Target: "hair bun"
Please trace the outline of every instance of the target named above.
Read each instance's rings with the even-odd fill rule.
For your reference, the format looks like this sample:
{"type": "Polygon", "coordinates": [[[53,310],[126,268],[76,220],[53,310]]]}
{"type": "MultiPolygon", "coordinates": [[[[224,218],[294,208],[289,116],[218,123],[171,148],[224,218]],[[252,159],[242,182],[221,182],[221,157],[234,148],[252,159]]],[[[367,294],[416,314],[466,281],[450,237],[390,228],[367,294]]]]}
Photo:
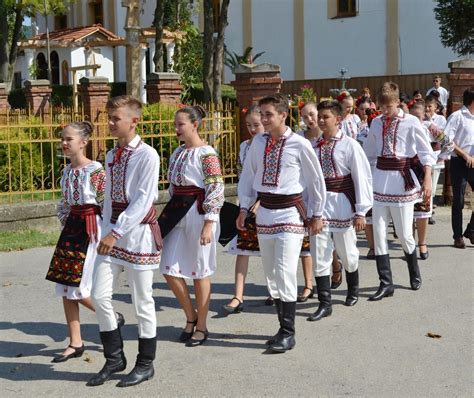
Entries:
{"type": "Polygon", "coordinates": [[[193,107],[200,116],[202,120],[204,118],[207,116],[207,113],[205,109],[200,105],[194,105],[193,107]]]}
{"type": "Polygon", "coordinates": [[[87,135],[92,135],[92,134],[94,130],[94,125],[89,121],[83,121],[85,131],[89,134],[87,135]]]}

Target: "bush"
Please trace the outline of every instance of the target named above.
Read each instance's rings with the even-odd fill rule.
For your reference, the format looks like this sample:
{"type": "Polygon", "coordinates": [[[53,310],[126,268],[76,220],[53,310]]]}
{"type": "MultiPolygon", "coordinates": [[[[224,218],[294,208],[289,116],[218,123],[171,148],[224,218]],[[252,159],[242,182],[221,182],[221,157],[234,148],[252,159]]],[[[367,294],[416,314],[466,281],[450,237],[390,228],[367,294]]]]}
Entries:
{"type": "MultiPolygon", "coordinates": [[[[203,86],[201,82],[194,87],[189,90],[189,102],[202,103],[204,102],[203,86]]],[[[221,85],[222,93],[222,101],[225,103],[229,103],[236,104],[236,94],[235,90],[232,86],[228,85],[221,85]]]]}
{"type": "Polygon", "coordinates": [[[22,88],[17,88],[19,89],[12,89],[9,94],[8,97],[8,102],[10,105],[12,109],[26,109],[27,106],[25,93],[24,92],[22,88]]]}
{"type": "Polygon", "coordinates": [[[110,97],[114,97],[124,95],[126,94],[126,82],[111,82],[113,83],[109,83],[109,85],[111,88],[110,97]]]}
{"type": "Polygon", "coordinates": [[[73,106],[73,89],[72,85],[51,85],[52,91],[51,102],[53,106],[62,106],[69,107],[73,106]]]}

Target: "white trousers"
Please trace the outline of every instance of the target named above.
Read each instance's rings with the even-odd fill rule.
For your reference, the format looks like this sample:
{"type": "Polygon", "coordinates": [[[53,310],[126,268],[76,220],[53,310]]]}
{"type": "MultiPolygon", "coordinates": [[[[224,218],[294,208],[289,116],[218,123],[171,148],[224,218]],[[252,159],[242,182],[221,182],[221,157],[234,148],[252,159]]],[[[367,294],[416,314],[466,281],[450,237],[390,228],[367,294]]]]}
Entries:
{"type": "Polygon", "coordinates": [[[375,255],[383,255],[388,254],[387,232],[387,228],[391,218],[393,222],[397,235],[401,243],[403,250],[407,253],[411,253],[415,250],[416,246],[413,234],[413,220],[414,208],[412,204],[407,206],[400,207],[380,206],[374,206],[372,219],[373,223],[375,247],[375,255]]]}
{"type": "Polygon", "coordinates": [[[359,253],[357,246],[357,237],[354,228],[350,227],[345,232],[330,232],[324,229],[320,234],[310,236],[310,246],[313,263],[314,273],[316,277],[329,276],[331,272],[331,268],[333,257],[333,251],[335,249],[346,271],[352,273],[358,269],[359,253]]]}
{"type": "Polygon", "coordinates": [[[152,338],[156,336],[156,316],[155,303],[153,297],[153,280],[154,270],[135,270],[115,264],[107,262],[101,262],[95,264],[94,277],[91,296],[94,304],[99,324],[99,328],[101,332],[114,330],[118,327],[115,313],[112,303],[112,296],[117,284],[119,276],[124,268],[131,291],[131,296],[138,324],[139,338],[152,338]]]}
{"type": "Polygon", "coordinates": [[[267,234],[263,239],[259,234],[258,236],[260,251],[269,294],[274,298],[279,299],[285,302],[297,302],[297,270],[300,253],[303,240],[303,234],[281,233],[269,239],[267,234]]]}

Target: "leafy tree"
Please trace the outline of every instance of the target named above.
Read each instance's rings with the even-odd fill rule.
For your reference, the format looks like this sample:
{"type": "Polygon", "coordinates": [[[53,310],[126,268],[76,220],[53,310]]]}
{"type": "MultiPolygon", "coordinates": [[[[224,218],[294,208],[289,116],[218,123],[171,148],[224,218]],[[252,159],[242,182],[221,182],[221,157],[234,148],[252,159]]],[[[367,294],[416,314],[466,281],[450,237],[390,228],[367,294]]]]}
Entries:
{"type": "Polygon", "coordinates": [[[17,57],[17,43],[21,38],[23,21],[25,16],[34,16],[37,12],[46,15],[58,15],[66,13],[69,6],[74,0],[46,0],[46,9],[45,9],[43,0],[0,0],[0,80],[10,85],[12,81],[13,73],[17,57]]]}
{"type": "Polygon", "coordinates": [[[444,46],[452,48],[457,53],[462,56],[474,53],[474,0],[437,0],[437,5],[434,9],[436,19],[439,23],[441,41],[444,46]]]}

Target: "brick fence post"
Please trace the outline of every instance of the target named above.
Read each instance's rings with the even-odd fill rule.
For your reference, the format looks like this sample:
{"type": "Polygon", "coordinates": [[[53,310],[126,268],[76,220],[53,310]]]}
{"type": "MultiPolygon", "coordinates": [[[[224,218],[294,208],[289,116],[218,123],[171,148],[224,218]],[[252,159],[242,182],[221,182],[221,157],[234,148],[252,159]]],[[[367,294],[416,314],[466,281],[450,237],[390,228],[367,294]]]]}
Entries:
{"type": "Polygon", "coordinates": [[[51,107],[51,95],[52,91],[49,80],[43,79],[38,80],[26,80],[24,84],[25,86],[24,90],[26,98],[27,106],[30,114],[35,116],[44,118],[46,113],[47,115],[50,111],[51,107]]]}
{"type": "Polygon", "coordinates": [[[147,77],[147,83],[145,86],[147,94],[147,103],[152,104],[157,103],[176,104],[180,102],[180,98],[183,87],[180,83],[180,75],[176,73],[155,72],[149,74],[147,77]]]}
{"type": "MultiPolygon", "coordinates": [[[[237,101],[240,109],[249,107],[265,96],[280,92],[282,81],[280,74],[280,66],[271,64],[263,63],[265,64],[244,64],[238,65],[234,70],[235,80],[230,83],[236,90],[237,101]]],[[[240,117],[240,134],[241,142],[250,138],[245,123],[245,118],[240,117]]]]}
{"type": "Polygon", "coordinates": [[[111,88],[108,84],[108,78],[95,76],[93,77],[84,77],[80,79],[79,93],[82,101],[84,113],[95,126],[93,137],[91,142],[87,149],[87,156],[93,159],[103,160],[105,157],[105,138],[108,134],[107,121],[105,107],[108,100],[111,88]]]}

